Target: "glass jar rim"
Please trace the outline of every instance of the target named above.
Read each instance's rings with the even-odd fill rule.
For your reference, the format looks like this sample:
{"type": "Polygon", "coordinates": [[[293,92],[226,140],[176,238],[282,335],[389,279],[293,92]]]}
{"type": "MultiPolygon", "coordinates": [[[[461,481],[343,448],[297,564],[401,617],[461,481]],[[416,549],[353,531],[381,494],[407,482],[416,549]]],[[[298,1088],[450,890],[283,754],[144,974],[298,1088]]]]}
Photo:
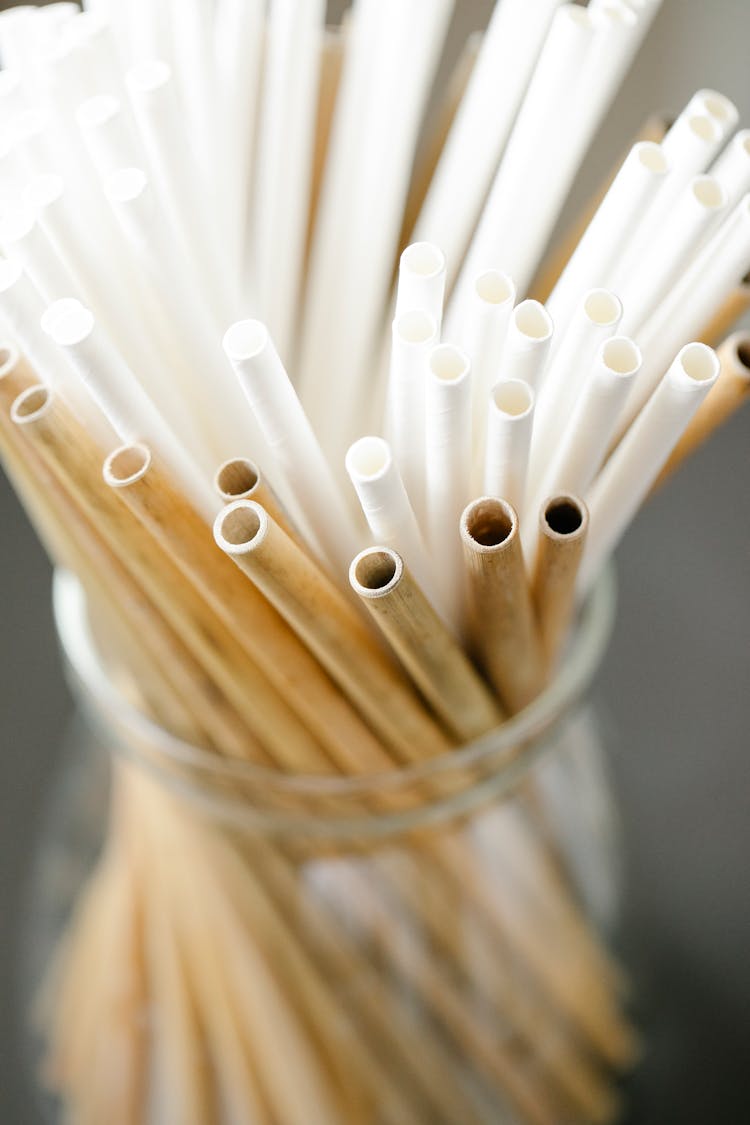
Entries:
{"type": "MultiPolygon", "coordinates": [[[[54,618],[72,686],[95,724],[109,732],[126,732],[128,745],[118,746],[128,756],[138,758],[130,743],[147,746],[166,764],[227,782],[252,782],[260,790],[311,798],[360,799],[377,787],[378,792],[426,783],[455,771],[475,769],[491,757],[501,763],[504,754],[513,759],[514,774],[521,775],[536,757],[535,746],[587,689],[596,672],[611,635],[616,610],[616,584],[613,567],[607,567],[602,574],[582,608],[577,627],[555,675],[541,694],[526,708],[480,738],[414,765],[395,766],[387,771],[354,775],[289,774],[246,760],[223,757],[192,744],[162,728],[134,705],[111,681],[99,657],[82,586],[72,573],[57,569],[53,583],[54,618]]],[[[118,743],[126,742],[124,735],[117,735],[118,743]]]]}

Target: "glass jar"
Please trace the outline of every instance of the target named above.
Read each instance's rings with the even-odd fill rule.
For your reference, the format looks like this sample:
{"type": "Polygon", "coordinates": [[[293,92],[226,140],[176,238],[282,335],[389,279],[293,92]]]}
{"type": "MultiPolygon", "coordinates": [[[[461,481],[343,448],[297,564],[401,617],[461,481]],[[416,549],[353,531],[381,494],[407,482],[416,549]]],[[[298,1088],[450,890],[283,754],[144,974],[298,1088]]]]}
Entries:
{"type": "Polygon", "coordinates": [[[201,751],[157,727],[132,705],[127,682],[114,682],[98,653],[81,589],[69,575],[56,576],[55,612],[69,676],[83,721],[76,726],[75,780],[65,785],[66,817],[58,816],[38,866],[41,875],[28,945],[30,979],[48,971],[33,1011],[43,1078],[74,1120],[164,1123],[276,1123],[286,1125],[546,1124],[610,1120],[616,1109],[615,1075],[633,1059],[636,1039],[623,1014],[627,983],[607,944],[616,920],[619,878],[616,820],[589,689],[606,647],[614,614],[614,578],[606,574],[591,597],[556,677],[534,703],[490,736],[423,765],[360,778],[288,776],[201,751]]]}

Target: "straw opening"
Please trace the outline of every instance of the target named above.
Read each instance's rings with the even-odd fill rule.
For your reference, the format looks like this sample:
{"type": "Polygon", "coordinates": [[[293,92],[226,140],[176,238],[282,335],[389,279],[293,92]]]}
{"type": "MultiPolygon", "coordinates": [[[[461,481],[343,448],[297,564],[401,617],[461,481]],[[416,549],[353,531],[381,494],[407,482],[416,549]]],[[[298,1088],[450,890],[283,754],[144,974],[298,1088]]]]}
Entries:
{"type": "Polygon", "coordinates": [[[404,250],[402,257],[402,261],[405,267],[410,272],[424,278],[431,278],[439,275],[445,267],[445,257],[442,251],[433,243],[425,242],[419,242],[411,245],[404,250]]]}
{"type": "Polygon", "coordinates": [[[354,562],[352,567],[353,577],[358,586],[366,590],[374,592],[385,592],[400,576],[402,565],[400,558],[394,552],[383,549],[369,549],[361,554],[354,562]]]}
{"type": "Polygon", "coordinates": [[[430,370],[437,379],[443,382],[456,382],[468,373],[470,365],[467,356],[453,345],[440,345],[433,350],[429,359],[430,370]]]}
{"type": "Polygon", "coordinates": [[[501,305],[514,298],[514,288],[510,279],[507,275],[495,270],[490,270],[480,275],[475,282],[475,291],[480,299],[488,304],[501,305]]]}
{"type": "Polygon", "coordinates": [[[750,338],[746,337],[739,341],[736,350],[736,356],[739,361],[747,370],[750,374],[750,338]]]}
{"type": "Polygon", "coordinates": [[[346,459],[347,469],[350,475],[363,479],[375,479],[384,473],[390,465],[391,459],[390,448],[384,439],[374,436],[369,436],[361,439],[352,445],[348,451],[346,459]]]}
{"type": "Polygon", "coordinates": [[[700,139],[707,142],[715,141],[718,137],[719,133],[719,129],[715,122],[708,117],[703,115],[696,115],[689,118],[688,125],[692,133],[700,139]]]}
{"type": "Polygon", "coordinates": [[[669,163],[660,145],[654,142],[643,142],[638,149],[638,158],[643,167],[654,174],[661,175],[666,173],[669,169],[669,163]]]}
{"type": "Polygon", "coordinates": [[[510,380],[498,384],[493,388],[492,395],[493,404],[501,413],[513,417],[521,417],[527,414],[533,407],[534,397],[530,386],[521,380],[510,380]]]}
{"type": "Polygon", "coordinates": [[[572,497],[562,497],[551,500],[544,509],[544,520],[549,529],[557,535],[566,537],[574,534],[580,530],[584,521],[584,514],[580,505],[572,497]]]}
{"type": "Polygon", "coordinates": [[[602,352],[603,362],[608,369],[617,374],[626,375],[633,374],[641,364],[641,353],[637,346],[628,337],[613,337],[604,344],[602,352]]]}
{"type": "Polygon", "coordinates": [[[48,388],[40,385],[27,388],[15,401],[11,409],[11,416],[14,421],[22,423],[34,420],[41,416],[50,404],[52,397],[48,388]]]}
{"type": "Polygon", "coordinates": [[[228,545],[240,547],[250,545],[261,530],[262,522],[259,513],[255,508],[243,505],[227,510],[220,519],[220,530],[222,537],[228,545]]]}
{"type": "Polygon", "coordinates": [[[681,354],[681,365],[684,372],[690,379],[696,382],[704,382],[713,378],[716,373],[718,362],[714,351],[705,345],[698,343],[685,346],[681,354]]]}
{"type": "Polygon", "coordinates": [[[255,358],[263,352],[268,343],[268,333],[266,327],[258,320],[243,320],[232,325],[225,334],[223,344],[225,351],[230,358],[238,360],[245,360],[255,358]]]}
{"type": "Polygon", "coordinates": [[[426,313],[414,309],[399,316],[394,323],[394,330],[404,343],[415,344],[424,344],[435,336],[437,328],[434,319],[426,313]]]}
{"type": "Polygon", "coordinates": [[[726,192],[720,182],[711,176],[698,176],[692,184],[692,191],[695,198],[703,207],[714,209],[723,206],[726,201],[726,192]]]}
{"type": "Polygon", "coordinates": [[[500,546],[507,541],[514,531],[516,524],[516,520],[513,511],[506,502],[493,498],[483,498],[471,505],[464,515],[464,526],[467,534],[478,545],[489,548],[500,546]]]}
{"type": "Polygon", "coordinates": [[[618,298],[612,293],[603,289],[596,289],[589,292],[584,301],[584,313],[594,323],[603,327],[611,325],[618,321],[622,312],[622,307],[618,298]]]}
{"type": "Polygon", "coordinates": [[[549,337],[552,332],[552,322],[547,312],[539,302],[533,301],[524,301],[514,309],[513,317],[516,327],[522,334],[532,339],[543,340],[549,337]]]}
{"type": "Polygon", "coordinates": [[[144,476],[151,464],[151,453],[145,445],[137,444],[122,447],[114,451],[107,459],[104,466],[104,475],[107,482],[116,487],[123,487],[135,483],[144,476]]]}
{"type": "Polygon", "coordinates": [[[225,463],[218,469],[215,480],[217,490],[223,498],[236,499],[249,496],[256,488],[260,479],[260,473],[255,463],[246,458],[236,458],[225,463]]]}

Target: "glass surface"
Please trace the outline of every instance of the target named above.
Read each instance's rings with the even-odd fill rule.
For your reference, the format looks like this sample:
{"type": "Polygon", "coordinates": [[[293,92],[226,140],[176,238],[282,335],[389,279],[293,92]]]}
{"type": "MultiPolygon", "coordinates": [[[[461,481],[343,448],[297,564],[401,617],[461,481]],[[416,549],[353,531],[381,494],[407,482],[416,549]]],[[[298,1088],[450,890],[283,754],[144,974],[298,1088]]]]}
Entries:
{"type": "Polygon", "coordinates": [[[609,634],[615,599],[610,575],[585,610],[558,677],[535,704],[493,735],[424,766],[361,779],[283,777],[243,763],[227,762],[180,742],[145,719],[112,687],[93,646],[80,589],[64,575],[56,583],[56,615],[66,658],[83,717],[57,821],[40,869],[49,873],[51,853],[68,877],[45,880],[33,915],[37,961],[50,961],[50,944],[76,901],[58,972],[37,1015],[48,1081],[78,1115],[128,1106],[133,1120],[215,1122],[426,1123],[581,1122],[607,1119],[616,1107],[612,1076],[632,1061],[636,1041],[622,1014],[623,976],[601,936],[616,920],[618,877],[616,824],[596,717],[586,697],[609,634]],[[110,784],[100,767],[114,751],[110,784]],[[99,859],[84,883],[84,870],[98,851],[99,859]]]}

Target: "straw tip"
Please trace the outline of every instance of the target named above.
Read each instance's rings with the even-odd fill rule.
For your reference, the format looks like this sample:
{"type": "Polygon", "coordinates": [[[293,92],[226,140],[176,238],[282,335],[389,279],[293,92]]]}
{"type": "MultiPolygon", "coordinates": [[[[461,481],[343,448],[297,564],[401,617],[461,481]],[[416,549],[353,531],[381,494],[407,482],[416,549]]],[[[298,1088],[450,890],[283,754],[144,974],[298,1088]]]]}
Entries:
{"type": "Polygon", "coordinates": [[[112,451],[104,461],[103,470],[103,476],[106,483],[114,488],[124,488],[136,483],[146,475],[152,463],[152,455],[150,450],[144,443],[134,443],[121,446],[112,451]]]}
{"type": "Polygon", "coordinates": [[[427,280],[439,277],[446,268],[446,256],[442,250],[437,244],[427,241],[421,241],[410,244],[401,254],[401,266],[409,272],[427,280]]]}
{"type": "Polygon", "coordinates": [[[345,466],[348,474],[353,481],[373,481],[383,476],[392,464],[392,456],[390,446],[386,440],[378,436],[371,435],[360,438],[349,447],[345,459],[345,466]]]}
{"type": "Polygon", "coordinates": [[[488,269],[480,273],[474,280],[474,292],[478,300],[488,305],[501,306],[514,305],[516,297],[516,288],[511,276],[496,269],[488,269]]]}
{"type": "Polygon", "coordinates": [[[85,129],[96,128],[106,124],[120,113],[122,109],[122,104],[119,99],[112,95],[95,95],[82,102],[75,111],[76,119],[79,125],[85,129]]]}
{"type": "Polygon", "coordinates": [[[260,545],[268,530],[269,523],[267,514],[262,506],[253,501],[245,500],[238,500],[227,505],[216,517],[213,528],[215,542],[223,552],[233,556],[248,554],[260,545]]]}
{"type": "Polygon", "coordinates": [[[223,339],[223,348],[230,361],[243,361],[255,359],[265,351],[269,343],[269,335],[268,330],[264,324],[257,320],[247,319],[234,323],[226,332],[223,339]]]}
{"type": "Polygon", "coordinates": [[[678,354],[676,361],[676,366],[680,375],[687,378],[691,384],[705,384],[714,382],[718,376],[720,368],[720,362],[717,354],[714,349],[703,343],[697,342],[691,342],[683,347],[678,354]]]}
{"type": "Polygon", "coordinates": [[[400,583],[404,570],[404,564],[400,555],[391,548],[383,546],[374,546],[363,549],[352,561],[349,570],[349,579],[352,589],[362,598],[370,600],[382,597],[391,592],[400,583]]]}
{"type": "Polygon", "coordinates": [[[166,61],[159,59],[150,59],[135,64],[127,71],[126,82],[129,90],[134,93],[150,93],[166,85],[171,78],[171,68],[166,61]]]}
{"type": "Polygon", "coordinates": [[[114,203],[126,203],[131,202],[140,197],[148,187],[148,177],[142,169],[134,167],[118,169],[108,175],[105,182],[105,192],[109,200],[114,203]]]}
{"type": "Polygon", "coordinates": [[[80,343],[90,335],[95,325],[95,319],[91,311],[74,298],[64,298],[52,303],[46,310],[41,319],[41,329],[59,345],[69,347],[80,343]]]}
{"type": "Polygon", "coordinates": [[[14,369],[20,358],[20,350],[14,342],[10,341],[0,341],[0,379],[14,369]]]}

